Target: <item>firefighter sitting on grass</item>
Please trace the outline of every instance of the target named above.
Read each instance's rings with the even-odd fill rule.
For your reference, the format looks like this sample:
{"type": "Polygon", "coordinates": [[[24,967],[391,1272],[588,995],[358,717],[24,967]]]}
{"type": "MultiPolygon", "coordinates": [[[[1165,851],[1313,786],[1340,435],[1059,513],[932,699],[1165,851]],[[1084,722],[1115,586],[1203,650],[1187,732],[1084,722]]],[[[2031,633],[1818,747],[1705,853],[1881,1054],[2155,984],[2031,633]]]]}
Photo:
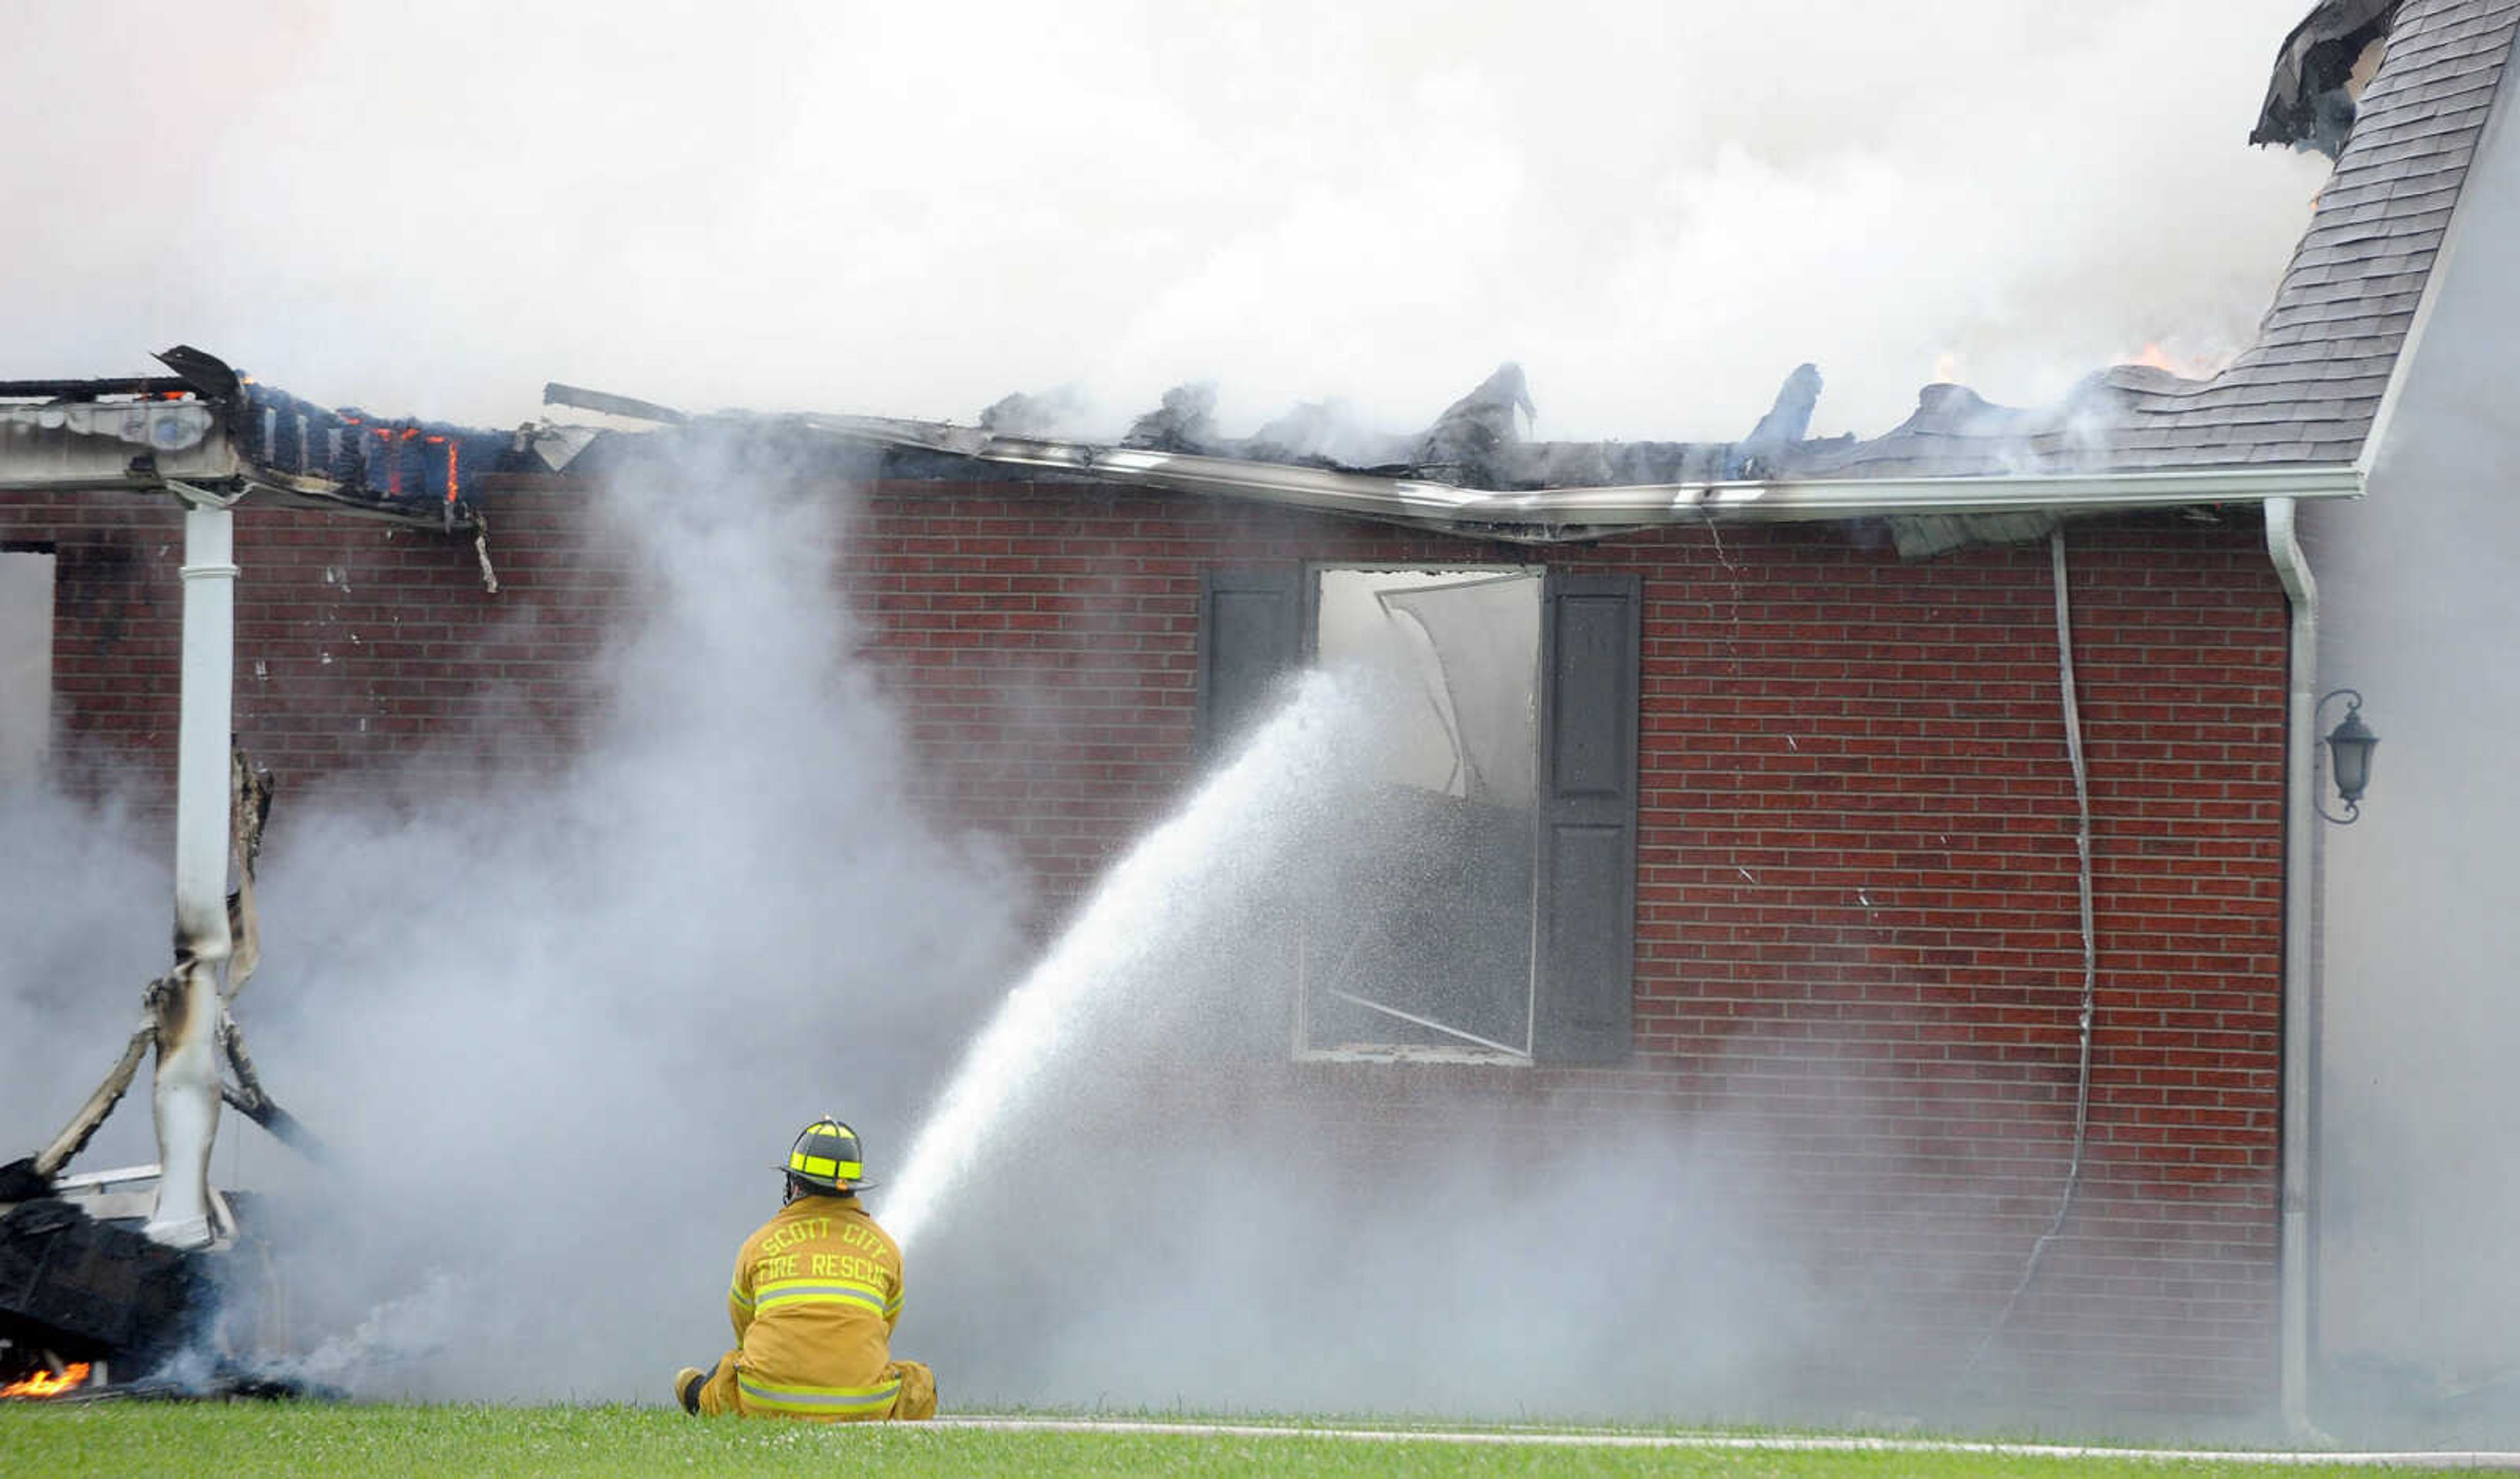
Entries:
{"type": "Polygon", "coordinates": [[[922,1363],[891,1360],[887,1345],[902,1304],[902,1263],[896,1244],[861,1206],[854,1192],[865,1186],[860,1141],[845,1123],[827,1117],[804,1128],[786,1161],[786,1193],[781,1211],[747,1239],[739,1253],[727,1301],[739,1348],[721,1357],[712,1372],[685,1367],[674,1378],[674,1392],[685,1411],[702,1415],[733,1413],[817,1420],[925,1419],[937,1412],[933,1374],[922,1363]]]}

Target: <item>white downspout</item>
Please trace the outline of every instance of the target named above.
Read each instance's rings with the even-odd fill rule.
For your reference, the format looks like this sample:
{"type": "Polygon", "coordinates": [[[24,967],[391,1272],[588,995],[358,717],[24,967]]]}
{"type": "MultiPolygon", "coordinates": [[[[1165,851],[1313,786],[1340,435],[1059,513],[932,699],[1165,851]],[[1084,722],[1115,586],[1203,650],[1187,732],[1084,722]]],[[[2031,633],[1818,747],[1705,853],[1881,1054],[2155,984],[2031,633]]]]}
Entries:
{"type": "Polygon", "coordinates": [[[180,1247],[202,1247],[212,1240],[207,1175],[220,1111],[220,1076],[215,1048],[221,978],[232,949],[226,901],[231,845],[231,773],[234,589],[239,570],[233,560],[231,503],[180,488],[187,499],[181,650],[182,654],[175,861],[175,966],[157,991],[158,1058],[153,1086],[153,1113],[161,1168],[156,1207],[144,1231],[154,1239],[180,1247]]]}
{"type": "Polygon", "coordinates": [[[2313,918],[2317,887],[2315,873],[2318,614],[2317,583],[2298,538],[2296,500],[2277,496],[2265,502],[2268,553],[2290,605],[2290,631],[2285,751],[2279,1225],[2279,1385],[2281,1416],[2287,1433],[2297,1441],[2318,1436],[2309,1412],[2311,1284],[2310,1229],[2313,1166],[2311,1152],[2313,1068],[2319,1026],[2314,964],[2313,918]]]}

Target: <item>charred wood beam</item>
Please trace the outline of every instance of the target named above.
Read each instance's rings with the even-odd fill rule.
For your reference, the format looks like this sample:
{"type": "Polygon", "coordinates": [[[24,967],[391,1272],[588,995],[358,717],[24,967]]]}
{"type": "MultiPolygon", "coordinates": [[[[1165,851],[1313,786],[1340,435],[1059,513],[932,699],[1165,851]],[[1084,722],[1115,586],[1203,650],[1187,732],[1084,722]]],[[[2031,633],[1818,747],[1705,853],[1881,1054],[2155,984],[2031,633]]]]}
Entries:
{"type": "Polygon", "coordinates": [[[289,1111],[267,1098],[257,1098],[235,1084],[221,1084],[222,1100],[255,1123],[283,1143],[314,1162],[324,1163],[330,1160],[329,1147],[289,1111]]]}
{"type": "Polygon", "coordinates": [[[217,1048],[235,1081],[219,1083],[222,1101],[239,1110],[285,1143],[312,1159],[321,1160],[326,1152],[322,1142],[271,1098],[263,1085],[230,1007],[254,972],[259,960],[258,916],[254,895],[256,866],[276,784],[272,772],[254,766],[243,747],[231,742],[231,796],[232,845],[239,882],[226,901],[233,948],[222,991],[216,1033],[217,1048]]]}
{"type": "Polygon", "coordinates": [[[244,1042],[241,1028],[233,1018],[223,1014],[219,1028],[219,1046],[236,1082],[221,1082],[222,1100],[242,1112],[275,1138],[311,1160],[321,1162],[329,1157],[325,1143],[268,1095],[244,1042]]]}
{"type": "MultiPolygon", "coordinates": [[[[234,947],[220,991],[215,1046],[236,1082],[219,1081],[220,1098],[287,1144],[316,1161],[325,1157],[324,1143],[268,1095],[229,1008],[258,964],[258,911],[253,892],[258,858],[276,785],[272,772],[253,765],[245,749],[231,742],[231,844],[240,883],[224,901],[234,947]]],[[[36,1195],[82,1150],[127,1092],[149,1051],[174,1035],[169,1017],[183,1008],[177,977],[197,963],[180,958],[176,971],[152,981],[143,993],[147,1017],[131,1037],[116,1063],[58,1136],[37,1155],[0,1167],[0,1203],[36,1195]]]]}
{"type": "Polygon", "coordinates": [[[486,515],[476,511],[471,515],[474,536],[473,547],[486,594],[497,595],[500,589],[500,582],[491,560],[488,542],[488,521],[486,515]]]}
{"type": "MultiPolygon", "coordinates": [[[[140,1063],[157,1040],[155,1014],[132,1035],[117,1062],[59,1135],[33,1160],[30,1170],[39,1178],[47,1182],[84,1147],[129,1088],[140,1063]]],[[[148,995],[156,996],[163,982],[153,982],[148,995]]]]}
{"type": "Polygon", "coordinates": [[[221,991],[222,1010],[237,998],[259,964],[258,915],[254,898],[255,867],[276,783],[270,771],[253,767],[244,748],[231,742],[231,796],[232,845],[239,872],[239,886],[227,896],[232,951],[228,972],[221,991]]]}

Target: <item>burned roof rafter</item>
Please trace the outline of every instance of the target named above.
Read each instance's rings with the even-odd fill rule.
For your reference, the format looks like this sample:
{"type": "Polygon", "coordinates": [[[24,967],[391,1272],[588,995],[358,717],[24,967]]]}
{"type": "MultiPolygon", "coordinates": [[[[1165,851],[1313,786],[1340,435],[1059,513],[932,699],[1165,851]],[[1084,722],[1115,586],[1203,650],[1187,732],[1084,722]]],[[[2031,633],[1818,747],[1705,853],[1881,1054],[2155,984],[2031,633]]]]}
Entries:
{"type": "Polygon", "coordinates": [[[449,530],[476,530],[481,520],[475,495],[486,477],[526,469],[536,455],[529,430],[497,431],[407,418],[377,418],[352,409],[331,410],[256,381],[204,351],[181,344],[157,355],[173,376],[0,381],[0,491],[168,491],[181,484],[228,495],[255,494],[281,501],[449,530]]]}

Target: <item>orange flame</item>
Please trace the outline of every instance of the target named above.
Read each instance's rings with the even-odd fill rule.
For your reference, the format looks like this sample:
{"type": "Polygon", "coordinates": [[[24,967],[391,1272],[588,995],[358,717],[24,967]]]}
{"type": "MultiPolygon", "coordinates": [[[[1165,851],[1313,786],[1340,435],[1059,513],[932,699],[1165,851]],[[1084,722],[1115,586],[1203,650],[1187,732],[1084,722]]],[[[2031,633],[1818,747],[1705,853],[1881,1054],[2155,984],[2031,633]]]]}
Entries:
{"type": "Polygon", "coordinates": [[[2121,363],[2158,369],[2188,380],[2208,380],[2218,374],[2228,362],[2229,354],[2189,348],[2155,340],[2147,342],[2139,351],[2122,358],[2121,363]]]}
{"type": "Polygon", "coordinates": [[[23,1380],[0,1387],[0,1399],[40,1399],[54,1397],[78,1388],[86,1381],[91,1369],[89,1363],[70,1363],[58,1376],[40,1371],[23,1380]]]}

